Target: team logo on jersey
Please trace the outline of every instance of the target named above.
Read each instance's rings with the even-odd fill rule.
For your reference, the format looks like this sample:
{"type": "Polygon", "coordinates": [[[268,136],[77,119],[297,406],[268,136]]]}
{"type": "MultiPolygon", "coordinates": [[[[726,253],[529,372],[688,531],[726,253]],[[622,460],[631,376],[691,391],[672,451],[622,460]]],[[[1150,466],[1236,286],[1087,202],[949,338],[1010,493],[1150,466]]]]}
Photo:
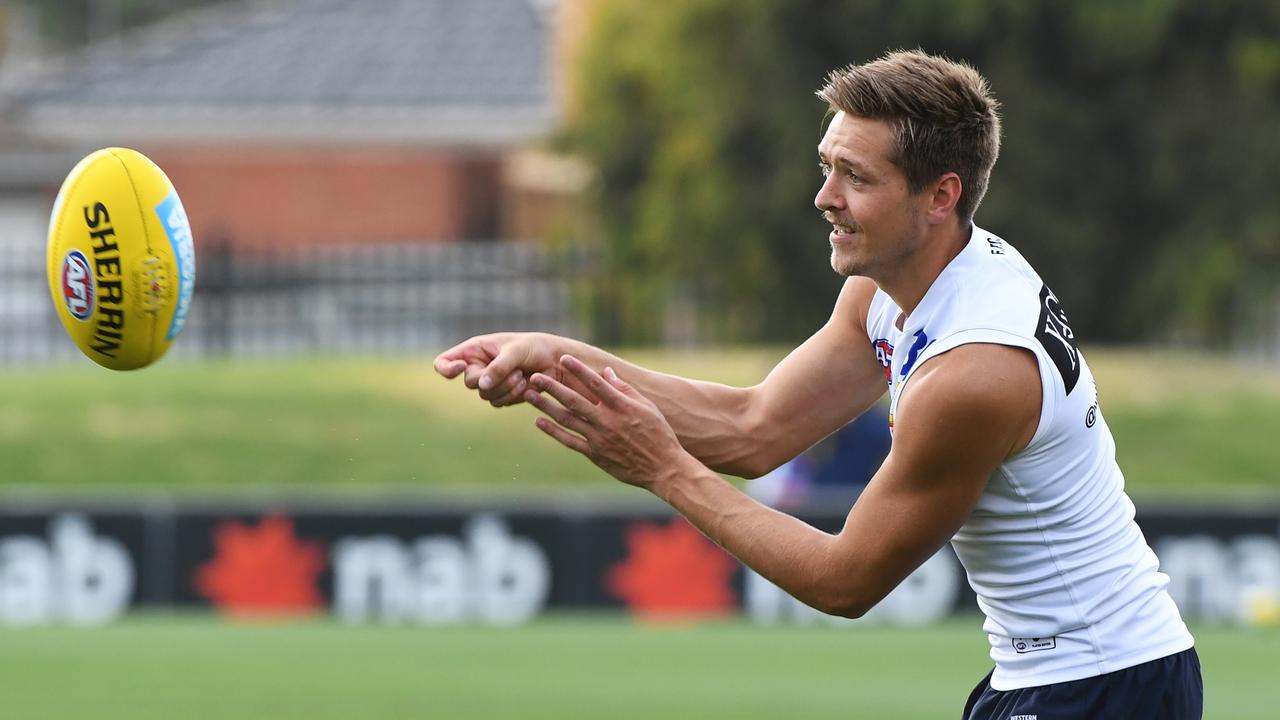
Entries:
{"type": "Polygon", "coordinates": [[[875,351],[877,361],[883,366],[887,384],[892,382],[891,366],[894,349],[893,345],[889,343],[886,338],[876,339],[873,343],[873,347],[875,351]]]}
{"type": "Polygon", "coordinates": [[[920,354],[931,342],[925,331],[921,329],[914,334],[914,340],[908,351],[907,357],[901,368],[900,376],[904,378],[908,375],[918,359],[920,354]]]}
{"type": "Polygon", "coordinates": [[[85,255],[78,250],[71,250],[64,258],[61,273],[61,282],[64,301],[69,312],[77,319],[83,321],[88,320],[94,311],[96,298],[96,280],[85,255]]]}
{"type": "Polygon", "coordinates": [[[1046,285],[1042,285],[1040,293],[1041,310],[1038,321],[1035,337],[1041,344],[1063,378],[1066,394],[1070,394],[1078,382],[1080,373],[1080,356],[1069,321],[1058,300],[1046,285]]]}

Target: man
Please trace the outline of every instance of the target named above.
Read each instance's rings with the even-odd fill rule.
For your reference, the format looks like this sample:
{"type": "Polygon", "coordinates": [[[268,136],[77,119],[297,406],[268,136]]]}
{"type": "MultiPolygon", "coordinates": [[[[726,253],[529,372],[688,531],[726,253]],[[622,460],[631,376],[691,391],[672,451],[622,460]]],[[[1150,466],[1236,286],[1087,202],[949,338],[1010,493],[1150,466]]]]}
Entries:
{"type": "Polygon", "coordinates": [[[622,481],[653,492],[750,568],[816,609],[855,618],[866,612],[949,540],[977,593],[996,668],[973,690],[965,718],[1199,718],[1202,704],[1198,658],[1156,560],[1135,523],[1090,372],[1057,299],[1014,248],[971,222],[999,151],[999,120],[986,81],[970,67],[918,52],[899,52],[833,73],[818,94],[835,114],[817,150],[825,181],[814,202],[831,224],[832,267],[848,278],[828,322],[753,388],[733,388],[650,372],[578,341],[541,334],[500,334],[473,338],[438,356],[435,367],[445,377],[458,377],[496,407],[526,401],[544,413],[536,426],[622,481]],[[753,501],[714,472],[759,476],[871,408],[887,389],[893,438],[889,455],[852,509],[841,533],[831,535],[753,501]]]}

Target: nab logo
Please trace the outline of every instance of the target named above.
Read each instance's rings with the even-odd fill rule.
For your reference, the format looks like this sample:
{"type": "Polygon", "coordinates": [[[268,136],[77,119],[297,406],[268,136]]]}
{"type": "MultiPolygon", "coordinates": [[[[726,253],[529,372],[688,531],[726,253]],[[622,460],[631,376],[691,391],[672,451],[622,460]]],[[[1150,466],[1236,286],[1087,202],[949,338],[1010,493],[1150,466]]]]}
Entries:
{"type": "Polygon", "coordinates": [[[96,296],[96,281],[84,254],[77,250],[72,250],[65,256],[61,272],[61,281],[65,303],[70,313],[79,320],[86,321],[94,312],[96,296]]]}

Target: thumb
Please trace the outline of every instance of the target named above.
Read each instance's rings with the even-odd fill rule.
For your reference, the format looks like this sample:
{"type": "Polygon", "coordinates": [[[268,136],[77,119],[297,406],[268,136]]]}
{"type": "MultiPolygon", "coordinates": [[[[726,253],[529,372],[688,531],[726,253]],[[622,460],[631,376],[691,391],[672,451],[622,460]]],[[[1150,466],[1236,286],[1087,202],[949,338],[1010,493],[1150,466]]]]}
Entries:
{"type": "Polygon", "coordinates": [[[488,390],[496,386],[513,372],[520,368],[524,354],[514,347],[514,344],[507,344],[499,349],[494,358],[488,365],[479,379],[479,389],[488,390]]]}

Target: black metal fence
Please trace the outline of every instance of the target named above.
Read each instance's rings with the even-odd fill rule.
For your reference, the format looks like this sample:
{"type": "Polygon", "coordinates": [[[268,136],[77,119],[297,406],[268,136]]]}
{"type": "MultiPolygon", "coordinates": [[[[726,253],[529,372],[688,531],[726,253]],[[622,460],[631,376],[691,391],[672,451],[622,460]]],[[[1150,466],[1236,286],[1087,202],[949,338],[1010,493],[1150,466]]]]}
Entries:
{"type": "MultiPolygon", "coordinates": [[[[205,242],[198,259],[196,293],[185,329],[169,354],[178,357],[247,357],[298,354],[388,354],[437,350],[470,335],[498,330],[535,330],[580,335],[583,329],[574,312],[575,285],[588,279],[591,260],[583,252],[557,253],[530,242],[482,242],[329,247],[283,252],[235,252],[229,244],[205,242]]],[[[51,303],[42,251],[0,254],[0,365],[27,365],[72,360],[80,355],[61,327],[51,303]]]]}

